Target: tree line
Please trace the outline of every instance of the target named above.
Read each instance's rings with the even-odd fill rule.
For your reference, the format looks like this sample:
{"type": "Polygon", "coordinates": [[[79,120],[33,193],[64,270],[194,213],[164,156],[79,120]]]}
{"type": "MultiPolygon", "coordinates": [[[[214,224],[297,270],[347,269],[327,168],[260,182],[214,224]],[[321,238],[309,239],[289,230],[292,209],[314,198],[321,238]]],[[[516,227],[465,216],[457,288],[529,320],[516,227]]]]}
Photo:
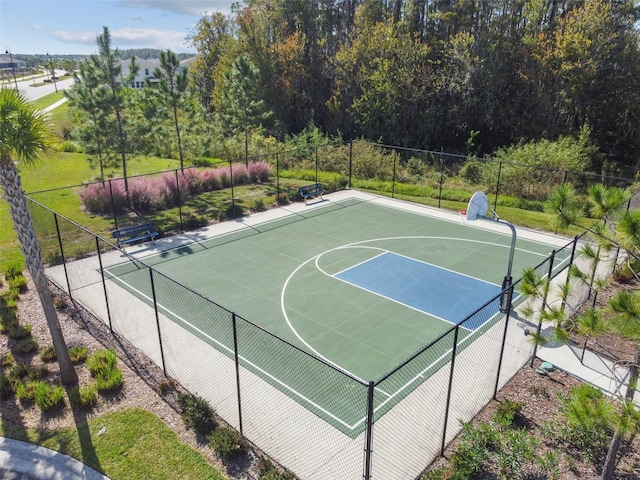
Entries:
{"type": "MultiPolygon", "coordinates": [[[[80,141],[91,160],[102,165],[122,164],[126,176],[126,155],[153,154],[194,162],[203,157],[238,157],[275,149],[278,142],[300,143],[299,138],[316,140],[319,134],[345,140],[360,138],[387,144],[477,156],[505,154],[520,146],[577,140],[588,154],[588,161],[580,168],[600,174],[632,177],[638,172],[640,145],[640,10],[630,0],[569,2],[546,0],[441,1],[429,3],[424,0],[250,0],[245,7],[236,4],[228,16],[218,12],[204,14],[187,39],[199,53],[186,69],[174,52],[162,52],[160,66],[155,73],[160,88],[128,89],[120,67],[123,53],[111,47],[108,27],[98,38],[99,52],[83,63],[70,95],[75,117],[69,137],[80,141]]],[[[559,158],[553,167],[569,169],[571,165],[559,158]]]]}
{"type": "Polygon", "coordinates": [[[581,129],[588,128],[600,155],[594,155],[590,169],[599,173],[619,173],[637,168],[640,139],[640,101],[639,8],[630,0],[557,1],[553,0],[335,0],[249,0],[245,6],[236,5],[230,16],[215,12],[204,15],[188,38],[199,54],[190,71],[201,104],[209,114],[223,110],[230,85],[229,72],[237,58],[243,55],[259,72],[252,100],[262,102],[271,115],[257,122],[278,138],[297,134],[312,124],[328,134],[338,134],[346,139],[363,138],[384,143],[478,155],[490,154],[500,147],[543,139],[553,141],[562,136],[578,136],[581,129]]]}

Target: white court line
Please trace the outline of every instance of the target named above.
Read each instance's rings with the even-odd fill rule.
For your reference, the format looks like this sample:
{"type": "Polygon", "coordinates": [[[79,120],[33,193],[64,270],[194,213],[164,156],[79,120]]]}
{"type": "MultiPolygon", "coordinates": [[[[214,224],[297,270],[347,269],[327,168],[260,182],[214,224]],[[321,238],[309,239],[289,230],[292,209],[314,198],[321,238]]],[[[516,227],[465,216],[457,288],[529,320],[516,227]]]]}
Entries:
{"type": "MultiPolygon", "coordinates": [[[[314,407],[348,429],[352,430],[357,426],[359,422],[352,426],[325,409],[275,377],[244,357],[239,355],[242,360],[254,368],[268,378],[272,379],[273,381],[314,407]]],[[[235,353],[234,351],[178,315],[160,304],[156,301],[156,305],[172,317],[189,326],[203,336],[216,344],[223,349],[230,353],[235,353]]],[[[112,274],[107,269],[107,273],[116,280],[127,288],[138,293],[141,297],[145,298],[153,304],[153,299],[112,274]]]]}

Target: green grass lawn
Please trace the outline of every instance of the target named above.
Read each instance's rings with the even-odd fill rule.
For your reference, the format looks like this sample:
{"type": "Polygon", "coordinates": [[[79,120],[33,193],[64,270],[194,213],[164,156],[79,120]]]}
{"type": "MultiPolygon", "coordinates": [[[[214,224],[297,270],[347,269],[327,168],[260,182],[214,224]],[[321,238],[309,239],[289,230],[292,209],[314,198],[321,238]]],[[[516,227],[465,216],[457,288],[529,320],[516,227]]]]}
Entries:
{"type": "Polygon", "coordinates": [[[53,92],[40,98],[33,101],[31,103],[36,109],[41,110],[51,105],[65,97],[64,91],[60,90],[57,92],[53,92]]]}
{"type": "MultiPolygon", "coordinates": [[[[79,185],[95,180],[98,173],[97,169],[91,167],[85,154],[77,153],[57,152],[52,157],[44,159],[33,165],[20,165],[19,169],[24,191],[31,192],[54,189],[71,185],[79,185]]],[[[103,229],[105,222],[104,218],[83,214],[80,209],[81,205],[80,200],[73,190],[62,192],[56,192],[34,195],[40,202],[66,216],[76,220],[81,214],[83,219],[82,224],[88,228],[103,229]]],[[[10,264],[23,261],[16,235],[13,229],[7,202],[1,199],[0,204],[0,271],[4,270],[10,264]]],[[[130,175],[135,175],[177,168],[180,163],[176,160],[153,157],[135,157],[128,160],[128,171],[130,175]]],[[[110,170],[108,176],[117,177],[122,177],[122,170],[110,170]]]]}
{"type": "Polygon", "coordinates": [[[116,412],[92,419],[85,423],[80,423],[74,428],[50,431],[27,430],[14,428],[0,422],[0,435],[40,445],[71,456],[83,462],[114,480],[144,480],[173,478],[182,480],[193,479],[221,480],[226,478],[222,473],[210,465],[206,459],[197,451],[181,442],[175,433],[165,425],[163,421],[148,411],[135,408],[116,412]]]}

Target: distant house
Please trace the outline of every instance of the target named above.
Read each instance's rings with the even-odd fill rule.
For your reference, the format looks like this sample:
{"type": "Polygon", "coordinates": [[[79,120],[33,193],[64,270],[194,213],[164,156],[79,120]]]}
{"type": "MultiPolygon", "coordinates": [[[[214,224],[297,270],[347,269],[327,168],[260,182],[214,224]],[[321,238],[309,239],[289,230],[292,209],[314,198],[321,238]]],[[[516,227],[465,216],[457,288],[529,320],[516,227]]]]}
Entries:
{"type": "MultiPolygon", "coordinates": [[[[144,88],[147,78],[151,84],[158,83],[159,80],[153,75],[154,70],[160,66],[160,63],[158,59],[144,59],[136,58],[136,64],[139,68],[137,75],[128,85],[132,88],[137,89],[144,88]]],[[[121,62],[122,66],[122,78],[127,77],[129,74],[130,60],[123,61],[121,62]]],[[[184,68],[193,61],[196,57],[191,57],[180,62],[180,68],[184,68]]]]}
{"type": "Polygon", "coordinates": [[[9,55],[4,55],[0,55],[0,70],[4,73],[7,71],[11,71],[13,70],[17,72],[26,69],[26,62],[15,58],[13,58],[9,55]]]}

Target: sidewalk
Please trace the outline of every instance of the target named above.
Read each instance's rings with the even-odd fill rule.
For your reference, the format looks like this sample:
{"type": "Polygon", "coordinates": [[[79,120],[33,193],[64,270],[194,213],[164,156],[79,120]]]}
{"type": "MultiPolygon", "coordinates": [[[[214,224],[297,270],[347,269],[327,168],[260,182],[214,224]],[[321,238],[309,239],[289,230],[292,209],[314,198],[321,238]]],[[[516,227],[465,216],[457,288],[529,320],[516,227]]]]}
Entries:
{"type": "MultiPolygon", "coordinates": [[[[555,367],[578,379],[591,384],[611,396],[624,396],[628,385],[629,373],[628,369],[592,352],[587,349],[581,363],[582,349],[576,346],[572,347],[566,344],[555,344],[551,342],[544,346],[538,348],[537,357],[544,361],[549,362],[555,367]]],[[[635,391],[634,402],[640,406],[640,391],[635,391]]]]}
{"type": "Polygon", "coordinates": [[[109,478],[71,457],[49,449],[21,441],[0,437],[0,478],[8,480],[109,480],[109,478]]]}

